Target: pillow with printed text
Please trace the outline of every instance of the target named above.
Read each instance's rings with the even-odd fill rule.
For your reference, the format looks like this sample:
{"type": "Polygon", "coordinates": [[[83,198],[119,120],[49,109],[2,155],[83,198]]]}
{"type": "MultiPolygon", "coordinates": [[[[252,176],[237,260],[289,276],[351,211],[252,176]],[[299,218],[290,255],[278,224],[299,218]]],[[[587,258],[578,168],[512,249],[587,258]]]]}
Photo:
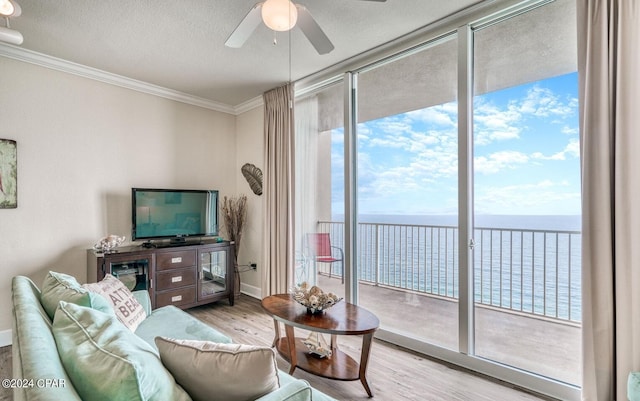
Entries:
{"type": "Polygon", "coordinates": [[[117,319],[134,332],[138,326],[146,317],[146,313],[143,307],[136,299],[128,288],[119,280],[110,274],[107,274],[103,280],[97,283],[84,284],[82,287],[89,291],[102,295],[113,306],[117,319]]]}

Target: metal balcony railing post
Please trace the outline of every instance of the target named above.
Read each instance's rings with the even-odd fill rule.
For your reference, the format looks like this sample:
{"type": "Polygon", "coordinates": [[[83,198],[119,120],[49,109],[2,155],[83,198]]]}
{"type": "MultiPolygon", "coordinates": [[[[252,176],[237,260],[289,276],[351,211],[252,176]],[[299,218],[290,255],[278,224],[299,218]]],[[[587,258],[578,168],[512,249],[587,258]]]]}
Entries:
{"type": "Polygon", "coordinates": [[[380,225],[376,223],[375,228],[375,244],[376,248],[375,257],[375,272],[374,285],[377,286],[379,285],[380,267],[380,257],[379,257],[381,250],[381,245],[379,241],[379,235],[380,225]]]}

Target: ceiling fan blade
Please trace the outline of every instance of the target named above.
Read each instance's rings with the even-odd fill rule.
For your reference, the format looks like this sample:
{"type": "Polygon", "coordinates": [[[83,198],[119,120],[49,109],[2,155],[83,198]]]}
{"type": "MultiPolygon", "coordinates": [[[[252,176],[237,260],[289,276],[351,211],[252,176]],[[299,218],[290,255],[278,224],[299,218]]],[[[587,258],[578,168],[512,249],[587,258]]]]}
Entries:
{"type": "Polygon", "coordinates": [[[332,51],[335,48],[329,39],[305,7],[298,4],[296,4],[297,12],[298,10],[297,24],[319,54],[326,54],[332,51]]]}
{"type": "Polygon", "coordinates": [[[246,41],[257,27],[262,21],[261,10],[263,3],[257,3],[253,7],[227,39],[225,43],[226,46],[234,48],[240,48],[246,41]]]}

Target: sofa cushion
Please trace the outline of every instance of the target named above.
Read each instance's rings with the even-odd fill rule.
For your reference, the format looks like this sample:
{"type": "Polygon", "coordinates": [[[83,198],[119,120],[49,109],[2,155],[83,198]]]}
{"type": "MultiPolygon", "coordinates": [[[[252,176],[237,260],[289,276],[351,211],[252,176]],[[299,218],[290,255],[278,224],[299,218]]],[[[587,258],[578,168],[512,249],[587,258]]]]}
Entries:
{"type": "Polygon", "coordinates": [[[70,302],[82,306],[93,308],[103,312],[113,314],[113,309],[109,303],[102,297],[83,288],[74,277],[66,274],[50,271],[44,279],[41,294],[41,303],[50,319],[53,320],[55,312],[60,301],[70,302]]]}
{"type": "Polygon", "coordinates": [[[15,276],[12,280],[13,323],[11,352],[13,356],[8,362],[13,365],[11,371],[14,379],[21,379],[50,380],[51,386],[23,386],[10,390],[9,397],[17,401],[22,400],[53,400],[82,401],[74,388],[57,352],[55,340],[52,333],[51,322],[40,302],[41,293],[37,286],[28,278],[24,276],[15,276]]]}
{"type": "Polygon", "coordinates": [[[155,341],[159,351],[162,362],[172,374],[176,380],[189,394],[196,401],[243,401],[254,400],[279,388],[278,372],[274,350],[270,347],[234,344],[226,344],[194,340],[179,340],[161,337],[156,337],[155,341]]]}
{"type": "Polygon", "coordinates": [[[84,284],[82,287],[87,290],[103,296],[112,306],[116,316],[120,321],[132,331],[135,331],[139,325],[146,317],[146,313],[143,307],[124,284],[124,283],[110,274],[107,274],[103,280],[97,283],[84,284]]]}
{"type": "Polygon", "coordinates": [[[200,340],[217,342],[222,343],[232,343],[231,339],[184,311],[172,305],[168,305],[154,310],[139,326],[135,333],[137,335],[148,343],[156,350],[156,345],[154,341],[155,337],[159,336],[189,340],[200,340]]]}
{"type": "Polygon", "coordinates": [[[640,372],[630,372],[628,376],[627,383],[627,397],[629,401],[640,401],[640,372]]]}
{"type": "Polygon", "coordinates": [[[96,310],[61,301],[54,317],[53,332],[63,365],[78,393],[83,399],[100,400],[152,400],[156,401],[189,400],[188,394],[177,384],[172,376],[164,367],[152,348],[128,329],[113,316],[96,310]]]}

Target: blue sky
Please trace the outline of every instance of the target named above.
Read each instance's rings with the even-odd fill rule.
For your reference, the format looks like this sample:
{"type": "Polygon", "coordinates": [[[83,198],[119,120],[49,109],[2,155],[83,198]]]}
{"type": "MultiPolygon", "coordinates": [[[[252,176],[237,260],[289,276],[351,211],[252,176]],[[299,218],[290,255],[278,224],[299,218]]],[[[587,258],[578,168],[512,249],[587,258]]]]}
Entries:
{"type": "MultiPolygon", "coordinates": [[[[475,214],[542,215],[580,215],[580,191],[577,72],[477,96],[474,100],[474,150],[475,214]]],[[[358,124],[358,207],[361,214],[457,214],[457,104],[453,102],[358,124]]],[[[343,130],[334,130],[332,138],[332,205],[334,213],[343,213],[343,130]]]]}

